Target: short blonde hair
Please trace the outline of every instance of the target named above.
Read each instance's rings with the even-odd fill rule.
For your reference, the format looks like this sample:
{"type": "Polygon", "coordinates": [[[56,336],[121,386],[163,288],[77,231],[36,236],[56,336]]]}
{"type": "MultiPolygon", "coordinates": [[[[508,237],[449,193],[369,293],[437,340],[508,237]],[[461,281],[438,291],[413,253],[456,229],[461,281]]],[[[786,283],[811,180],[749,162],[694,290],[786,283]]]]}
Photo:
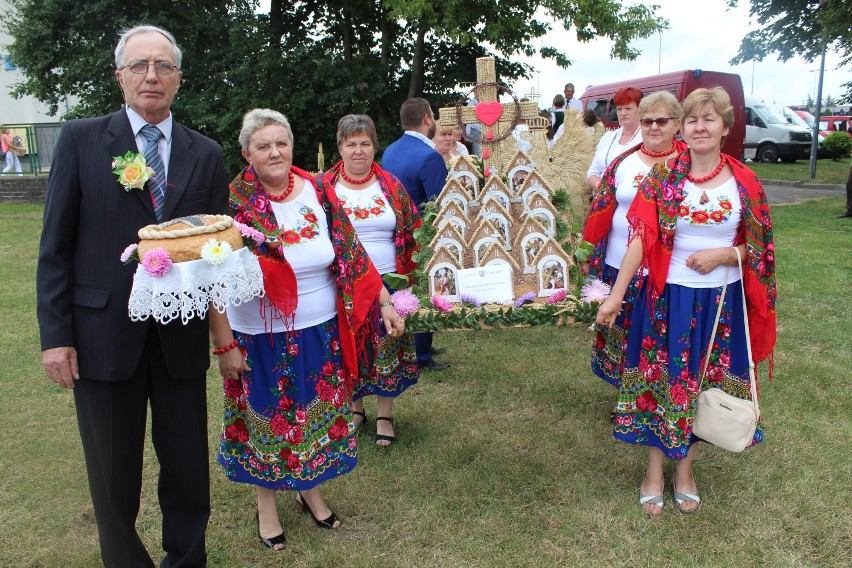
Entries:
{"type": "Polygon", "coordinates": [[[262,109],[258,108],[250,111],[244,115],[242,127],[239,136],[239,142],[242,150],[247,151],[251,138],[256,131],[271,124],[277,124],[283,126],[287,132],[290,139],[291,146],[294,142],[293,134],[288,120],[282,113],[269,109],[262,109]]]}
{"type": "Polygon", "coordinates": [[[455,126],[449,126],[437,124],[436,135],[440,135],[453,134],[455,129],[457,125],[455,126]]]}
{"type": "Polygon", "coordinates": [[[645,96],[640,100],[638,109],[640,119],[650,110],[659,106],[664,107],[668,118],[678,119],[682,119],[682,107],[673,94],[667,91],[658,91],[645,96]]]}
{"type": "Polygon", "coordinates": [[[696,113],[704,106],[708,104],[722,117],[724,126],[730,131],[734,123],[734,110],[729,96],[725,89],[719,86],[711,88],[701,88],[697,89],[688,95],[683,103],[683,118],[687,117],[696,113]]]}

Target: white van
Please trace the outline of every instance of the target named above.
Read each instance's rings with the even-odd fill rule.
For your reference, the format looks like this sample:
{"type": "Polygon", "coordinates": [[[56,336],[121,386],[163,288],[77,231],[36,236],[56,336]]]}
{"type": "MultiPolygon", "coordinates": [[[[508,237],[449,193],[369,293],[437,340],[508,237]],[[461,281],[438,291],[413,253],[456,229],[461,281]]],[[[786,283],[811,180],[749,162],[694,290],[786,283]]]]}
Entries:
{"type": "Polygon", "coordinates": [[[744,158],[759,162],[775,163],[779,158],[785,162],[795,162],[796,160],[809,158],[812,138],[811,132],[806,128],[792,124],[781,114],[771,106],[754,97],[745,96],[746,118],[746,128],[744,150],[744,158]]]}
{"type": "MultiPolygon", "coordinates": [[[[812,127],[794,110],[789,107],[779,107],[778,110],[788,122],[794,125],[802,127],[813,133],[812,127]]],[[[818,152],[821,151],[822,144],[825,138],[822,134],[818,134],[818,152]]]]}

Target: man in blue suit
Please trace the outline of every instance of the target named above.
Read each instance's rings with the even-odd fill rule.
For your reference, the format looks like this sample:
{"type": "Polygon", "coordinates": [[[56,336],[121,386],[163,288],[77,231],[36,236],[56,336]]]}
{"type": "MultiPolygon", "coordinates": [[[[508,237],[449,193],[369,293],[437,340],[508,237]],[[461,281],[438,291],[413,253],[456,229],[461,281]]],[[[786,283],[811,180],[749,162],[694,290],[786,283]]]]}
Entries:
{"type": "MultiPolygon", "coordinates": [[[[388,146],[384,152],[381,164],[383,169],[395,175],[400,181],[413,201],[420,207],[426,202],[438,196],[444,186],[448,172],[442,156],[434,148],[434,144],[431,139],[435,134],[437,126],[429,102],[421,98],[413,98],[404,102],[400,111],[401,124],[405,132],[398,140],[388,146]]],[[[450,365],[435,361],[432,356],[444,350],[432,349],[432,333],[416,333],[415,340],[419,368],[437,371],[445,369],[450,365]]]]}

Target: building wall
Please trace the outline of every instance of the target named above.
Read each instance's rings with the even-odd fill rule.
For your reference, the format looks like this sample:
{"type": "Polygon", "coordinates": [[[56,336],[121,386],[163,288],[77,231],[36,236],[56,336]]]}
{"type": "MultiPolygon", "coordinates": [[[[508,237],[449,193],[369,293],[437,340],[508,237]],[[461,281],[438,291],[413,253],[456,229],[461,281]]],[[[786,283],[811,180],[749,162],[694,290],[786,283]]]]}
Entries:
{"type": "MultiPolygon", "coordinates": [[[[8,58],[8,45],[14,40],[7,32],[5,25],[0,24],[0,124],[25,125],[59,122],[60,117],[77,101],[72,97],[66,96],[64,101],[59,106],[56,116],[49,115],[47,106],[29,96],[18,99],[14,98],[10,93],[16,84],[22,82],[24,78],[22,73],[11,64],[8,58]]],[[[5,15],[9,9],[9,0],[0,0],[0,13],[5,15]]],[[[25,66],[27,62],[19,62],[25,66]]]]}

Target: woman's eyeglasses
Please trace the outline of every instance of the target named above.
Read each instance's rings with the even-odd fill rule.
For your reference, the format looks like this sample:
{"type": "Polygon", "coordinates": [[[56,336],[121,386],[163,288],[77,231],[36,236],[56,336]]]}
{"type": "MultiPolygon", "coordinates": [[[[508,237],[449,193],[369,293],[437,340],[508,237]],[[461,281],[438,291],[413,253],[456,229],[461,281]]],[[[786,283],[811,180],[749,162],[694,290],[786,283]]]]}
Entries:
{"type": "Polygon", "coordinates": [[[642,118],[640,121],[643,126],[649,127],[656,123],[659,127],[663,127],[667,125],[670,120],[676,120],[676,117],[661,117],[656,119],[650,118],[642,118]]]}

